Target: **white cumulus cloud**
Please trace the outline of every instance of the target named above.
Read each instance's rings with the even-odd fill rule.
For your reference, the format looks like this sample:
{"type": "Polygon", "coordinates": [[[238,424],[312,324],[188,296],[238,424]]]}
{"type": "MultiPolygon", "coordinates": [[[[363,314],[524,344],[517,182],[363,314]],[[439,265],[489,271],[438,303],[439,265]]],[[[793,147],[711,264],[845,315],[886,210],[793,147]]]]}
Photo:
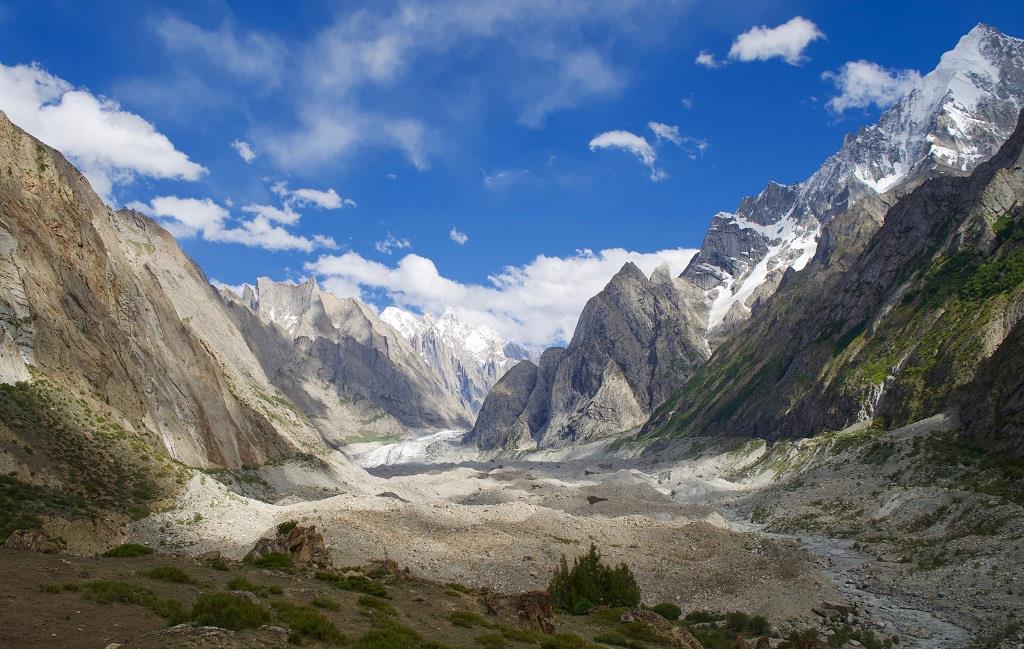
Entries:
{"type": "Polygon", "coordinates": [[[782,24],[772,28],[765,26],[754,27],[736,37],[729,51],[729,59],[747,62],[769,60],[773,58],[780,58],[792,65],[798,65],[804,60],[803,52],[810,43],[823,38],[824,35],[814,22],[800,16],[797,16],[782,24]]]}
{"type": "Polygon", "coordinates": [[[463,245],[468,242],[470,236],[458,230],[454,226],[449,230],[449,235],[450,239],[459,245],[463,245]]]}
{"type": "Polygon", "coordinates": [[[831,98],[827,104],[830,109],[839,113],[851,108],[865,108],[873,104],[880,108],[884,108],[897,101],[917,87],[921,80],[921,74],[914,70],[888,70],[875,63],[863,60],[846,62],[838,72],[825,72],[823,78],[832,80],[840,94],[831,98]]]}
{"type": "Polygon", "coordinates": [[[231,145],[246,163],[250,163],[257,158],[257,155],[250,144],[247,141],[237,140],[232,141],[231,145]]]}
{"type": "Polygon", "coordinates": [[[612,130],[597,135],[589,143],[589,147],[592,152],[601,149],[617,149],[625,151],[634,155],[650,170],[650,179],[656,182],[668,177],[664,172],[656,167],[657,154],[649,142],[642,136],[623,130],[612,130]]]}
{"type": "Polygon", "coordinates": [[[136,176],[170,179],[196,180],[208,170],[192,161],[150,123],[138,115],[122,110],[116,101],[94,95],[87,90],[76,88],[66,81],[49,73],[37,65],[0,65],[0,107],[12,122],[67,156],[86,176],[98,194],[110,203],[113,184],[128,184],[136,176]]]}
{"type": "Polygon", "coordinates": [[[284,228],[278,223],[296,223],[299,217],[286,211],[259,205],[247,205],[241,210],[254,216],[248,219],[233,217],[227,209],[210,199],[184,198],[176,196],[160,196],[152,199],[149,203],[133,202],[127,206],[153,217],[177,238],[189,238],[198,237],[209,242],[233,243],[275,251],[292,250],[311,252],[318,248],[338,248],[337,243],[330,237],[319,235],[308,237],[295,234],[284,228]]]}
{"type": "Polygon", "coordinates": [[[396,306],[437,314],[450,307],[469,322],[492,327],[507,339],[537,348],[570,340],[585,302],[601,290],[628,260],[634,262],[648,275],[661,263],[668,263],[673,274],[680,273],[696,251],[691,249],[671,249],[645,253],[616,248],[597,251],[582,250],[566,257],[538,256],[525,265],[505,267],[482,284],[463,283],[442,275],[432,260],[415,254],[407,254],[393,266],[372,261],[352,251],[339,255],[326,255],[306,264],[305,269],[317,275],[326,289],[347,296],[361,296],[362,291],[383,291],[396,306]]]}

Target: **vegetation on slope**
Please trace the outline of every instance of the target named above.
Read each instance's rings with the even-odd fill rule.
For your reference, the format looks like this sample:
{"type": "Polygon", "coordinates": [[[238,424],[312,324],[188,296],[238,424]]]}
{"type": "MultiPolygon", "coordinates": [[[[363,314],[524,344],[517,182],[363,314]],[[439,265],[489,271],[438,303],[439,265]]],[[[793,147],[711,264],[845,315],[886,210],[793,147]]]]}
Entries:
{"type": "Polygon", "coordinates": [[[186,472],[147,440],[140,438],[106,415],[93,409],[86,400],[74,396],[56,384],[37,377],[34,381],[0,385],[0,448],[19,469],[0,478],[0,541],[16,528],[39,528],[47,517],[58,517],[70,520],[92,520],[110,511],[124,517],[138,518],[146,515],[154,504],[184,481],[186,472]]]}

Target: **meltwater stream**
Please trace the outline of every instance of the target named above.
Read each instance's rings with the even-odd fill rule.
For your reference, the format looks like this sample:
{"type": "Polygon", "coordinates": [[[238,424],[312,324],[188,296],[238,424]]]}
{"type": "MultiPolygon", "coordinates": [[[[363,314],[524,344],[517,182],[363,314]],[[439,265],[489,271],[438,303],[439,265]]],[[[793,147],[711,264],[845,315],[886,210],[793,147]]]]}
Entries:
{"type": "Polygon", "coordinates": [[[862,605],[872,621],[884,625],[886,633],[899,635],[902,641],[900,646],[906,649],[956,649],[965,646],[971,636],[970,632],[930,612],[916,608],[891,596],[866,590],[862,587],[862,580],[858,569],[870,559],[854,549],[852,541],[809,535],[796,535],[766,532],[763,525],[754,523],[734,511],[723,507],[722,513],[733,528],[739,531],[753,532],[769,537],[796,540],[811,553],[818,557],[823,571],[838,588],[846,600],[862,605]]]}

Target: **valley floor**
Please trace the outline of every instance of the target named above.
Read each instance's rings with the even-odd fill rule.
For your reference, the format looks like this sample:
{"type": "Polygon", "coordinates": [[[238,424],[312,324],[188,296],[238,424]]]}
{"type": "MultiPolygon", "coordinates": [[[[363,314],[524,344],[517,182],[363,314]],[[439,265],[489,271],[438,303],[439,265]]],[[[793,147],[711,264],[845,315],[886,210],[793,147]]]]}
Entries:
{"type": "MultiPolygon", "coordinates": [[[[194,472],[172,508],[130,524],[121,540],[145,543],[164,553],[194,556],[214,550],[236,561],[277,524],[292,519],[321,531],[337,565],[362,565],[373,559],[391,559],[426,583],[453,583],[508,593],[545,588],[561,556],[577,557],[593,542],[610,563],[626,562],[636,574],[646,605],[672,601],[684,611],[738,611],[765,616],[781,634],[823,626],[823,601],[857,604],[857,621],[883,638],[899,637],[901,647],[1016,646],[1019,631],[1011,623],[1024,614],[1024,553],[1019,493],[998,491],[1002,483],[983,480],[991,470],[965,461],[958,471],[944,469],[936,456],[955,424],[942,417],[896,431],[853,430],[766,448],[763,442],[686,440],[687,448],[663,448],[665,456],[688,458],[666,463],[627,445],[612,453],[604,445],[511,458],[488,457],[459,445],[453,430],[390,445],[361,445],[346,451],[369,472],[356,471],[340,457],[312,458],[233,472],[194,472]]],[[[94,575],[91,560],[71,559],[67,574],[94,575]]],[[[53,565],[36,567],[35,579],[61,574],[61,567],[48,558],[53,565]]]]}

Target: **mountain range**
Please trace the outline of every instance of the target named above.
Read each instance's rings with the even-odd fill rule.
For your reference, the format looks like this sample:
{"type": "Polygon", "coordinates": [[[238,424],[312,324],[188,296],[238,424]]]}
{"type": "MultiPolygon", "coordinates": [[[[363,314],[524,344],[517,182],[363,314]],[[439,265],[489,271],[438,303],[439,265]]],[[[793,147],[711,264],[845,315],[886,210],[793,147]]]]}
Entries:
{"type": "Polygon", "coordinates": [[[774,437],[807,435],[870,420],[904,422],[961,404],[983,436],[1019,416],[1020,383],[1000,377],[1020,364],[1008,345],[1018,344],[1020,195],[1014,133],[1024,98],[1024,42],[981,24],[968,33],[911,92],[884,112],[878,123],[847,137],[840,149],[803,183],[773,184],[712,219],[700,251],[678,278],[661,266],[649,277],[629,262],[586,304],[569,345],[534,355],[486,328],[470,326],[449,310],[437,316],[388,307],[381,313],[355,299],[334,297],[311,279],[297,285],[261,278],[238,294],[214,288],[163,227],[138,212],[107,208],[65,158],[3,118],[0,123],[3,195],[0,228],[0,381],[47,381],[108,415],[176,460],[198,466],[242,466],[351,442],[395,439],[428,430],[472,428],[465,441],[481,448],[519,451],[581,444],[637,432],[648,442],[696,432],[774,437]]]}
{"type": "MultiPolygon", "coordinates": [[[[892,215],[905,213],[920,187],[934,178],[963,178],[996,153],[1015,130],[1024,99],[1024,42],[986,25],[977,25],[907,95],[885,111],[877,123],[847,137],[840,150],[805,181],[791,186],[771,182],[759,195],[743,199],[735,212],[721,212],[712,219],[701,248],[674,284],[675,298],[664,300],[667,277],[645,279],[627,265],[585,309],[569,347],[543,352],[538,372],[517,366],[491,391],[469,439],[483,448],[545,448],[618,435],[643,425],[645,431],[704,431],[706,427],[752,435],[803,435],[889,413],[897,406],[875,407],[883,391],[877,382],[866,388],[874,397],[851,396],[845,387],[822,395],[831,378],[789,365],[788,356],[772,372],[787,372],[806,394],[807,413],[793,409],[793,402],[777,394],[779,375],[756,381],[775,340],[791,349],[802,349],[811,342],[803,324],[787,321],[780,312],[798,286],[809,286],[799,307],[786,313],[788,317],[818,317],[824,304],[862,294],[865,278],[876,278],[878,269],[861,265],[848,286],[833,286],[827,278],[864,262],[858,256],[893,234],[896,226],[882,227],[892,215]],[[649,317],[650,306],[667,316],[672,328],[653,326],[654,336],[638,336],[636,328],[618,325],[649,317]],[[732,355],[732,360],[715,383],[706,378],[732,355]],[[715,409],[708,417],[687,418],[693,409],[715,409]],[[658,377],[653,388],[638,375],[658,377]],[[786,415],[765,419],[765,409],[786,415]],[[571,365],[559,371],[564,358],[572,358],[571,365]],[[596,305],[611,303],[621,308],[601,309],[596,305]],[[639,375],[630,365],[642,364],[639,375]]],[[[830,324],[830,335],[856,337],[858,326],[871,332],[873,311],[863,306],[855,319],[850,313],[830,324]]],[[[914,262],[911,246],[893,249],[888,264],[906,266],[914,262]]],[[[932,224],[963,217],[948,200],[940,214],[929,213],[932,224]]],[[[915,246],[943,244],[939,234],[918,232],[915,246]]],[[[974,351],[972,365],[992,351],[994,340],[974,351]]],[[[1015,222],[1011,199],[997,215],[1015,222]]],[[[928,407],[937,408],[947,394],[939,389],[928,407]]],[[[899,391],[886,393],[891,402],[909,398],[899,391]]],[[[929,409],[908,407],[916,415],[929,409]]]]}

